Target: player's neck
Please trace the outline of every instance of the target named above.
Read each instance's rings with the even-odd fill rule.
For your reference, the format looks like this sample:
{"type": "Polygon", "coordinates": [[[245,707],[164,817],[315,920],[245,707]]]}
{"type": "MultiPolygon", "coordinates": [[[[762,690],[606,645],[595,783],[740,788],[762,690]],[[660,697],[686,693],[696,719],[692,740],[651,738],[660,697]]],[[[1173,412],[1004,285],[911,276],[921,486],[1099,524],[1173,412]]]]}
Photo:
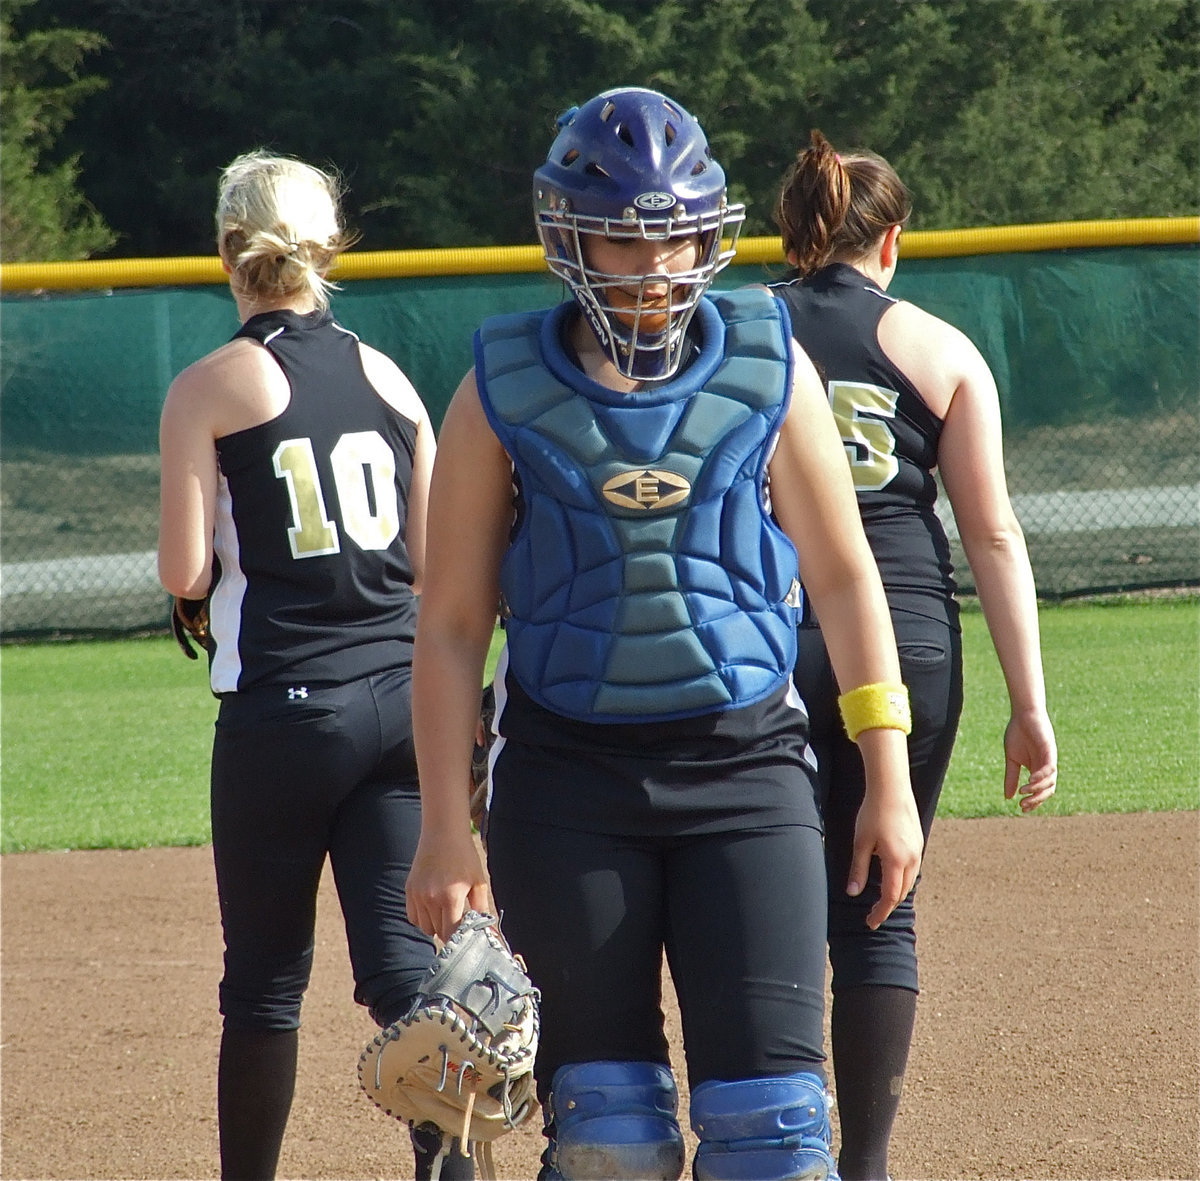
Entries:
{"type": "Polygon", "coordinates": [[[641,388],[642,382],[624,375],[616,367],[582,316],[577,316],[569,332],[570,341],[582,370],[589,379],[610,389],[620,392],[633,392],[641,388]]]}
{"type": "Polygon", "coordinates": [[[295,296],[281,299],[265,299],[240,296],[235,294],[239,317],[242,323],[257,315],[284,310],[293,312],[299,315],[306,315],[316,310],[316,301],[311,297],[303,298],[295,296]]]}

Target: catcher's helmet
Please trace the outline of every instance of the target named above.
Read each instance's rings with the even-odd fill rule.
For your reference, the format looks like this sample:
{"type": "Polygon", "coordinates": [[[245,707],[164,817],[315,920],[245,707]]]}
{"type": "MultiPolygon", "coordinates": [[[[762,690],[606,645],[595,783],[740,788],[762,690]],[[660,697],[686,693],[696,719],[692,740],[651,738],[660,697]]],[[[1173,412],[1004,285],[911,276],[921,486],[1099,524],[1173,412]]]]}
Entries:
{"type": "MultiPolygon", "coordinates": [[[[550,269],[568,283],[601,344],[618,370],[629,377],[653,379],[672,376],[680,363],[684,333],[699,300],[716,275],[734,256],[733,242],[745,214],[744,206],[727,204],[725,173],[713,158],[701,125],[680,105],[661,93],[639,87],[607,91],[562,115],[546,161],[534,174],[533,194],[537,228],[550,269]],[[670,276],[665,310],[660,296],[643,320],[642,298],[648,276],[611,274],[592,269],[586,260],[582,235],[661,240],[699,236],[700,246],[696,267],[670,276]],[[613,292],[639,292],[631,308],[627,294],[614,305],[613,292]],[[729,230],[730,248],[722,248],[722,237],[729,230]]],[[[660,287],[664,276],[654,277],[660,287]]]]}

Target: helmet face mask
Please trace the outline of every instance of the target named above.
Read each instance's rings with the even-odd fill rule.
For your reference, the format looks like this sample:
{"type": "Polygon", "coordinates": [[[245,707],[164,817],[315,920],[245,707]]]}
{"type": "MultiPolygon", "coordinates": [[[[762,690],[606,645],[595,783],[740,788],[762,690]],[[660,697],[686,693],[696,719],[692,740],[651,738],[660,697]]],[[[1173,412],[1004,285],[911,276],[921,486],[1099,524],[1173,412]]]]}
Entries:
{"type": "Polygon", "coordinates": [[[695,119],[669,98],[650,90],[628,89],[606,92],[560,118],[560,129],[544,165],[534,175],[535,218],[549,268],[569,285],[597,339],[617,370],[631,379],[660,379],[672,376],[680,365],[687,326],[701,298],[717,274],[734,256],[733,244],[744,216],[744,206],[727,204],[724,172],[712,158],[704,133],[695,119]],[[697,249],[694,265],[685,270],[623,275],[598,269],[589,262],[588,242],[598,237],[613,241],[635,239],[656,242],[695,238],[697,249]]]}

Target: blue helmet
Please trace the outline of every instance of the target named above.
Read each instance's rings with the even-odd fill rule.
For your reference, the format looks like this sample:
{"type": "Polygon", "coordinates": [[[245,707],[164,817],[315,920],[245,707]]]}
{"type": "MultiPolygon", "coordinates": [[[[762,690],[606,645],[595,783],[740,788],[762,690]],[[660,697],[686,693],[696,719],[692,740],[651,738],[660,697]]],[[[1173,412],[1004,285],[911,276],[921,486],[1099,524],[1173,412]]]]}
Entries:
{"type": "Polygon", "coordinates": [[[696,119],[669,97],[649,89],[624,88],[607,91],[559,117],[558,132],[544,164],[534,173],[534,208],[538,231],[550,270],[568,283],[598,340],[618,370],[630,378],[669,378],[679,367],[686,328],[704,292],[735,253],[733,245],[745,215],[744,206],[727,203],[725,172],[713,158],[705,134],[696,119]],[[668,276],[618,275],[595,270],[587,262],[583,238],[590,234],[611,238],[630,237],[658,240],[698,236],[701,246],[695,268],[668,276]],[[645,293],[649,284],[656,290],[652,298],[645,293]]]}

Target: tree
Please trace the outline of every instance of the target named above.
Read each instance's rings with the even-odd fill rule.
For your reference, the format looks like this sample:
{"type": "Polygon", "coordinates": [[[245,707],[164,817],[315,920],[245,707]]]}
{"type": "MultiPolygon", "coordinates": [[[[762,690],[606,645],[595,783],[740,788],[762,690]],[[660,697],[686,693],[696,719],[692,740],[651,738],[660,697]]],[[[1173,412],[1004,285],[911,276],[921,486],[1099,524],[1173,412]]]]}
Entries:
{"type": "Polygon", "coordinates": [[[99,35],[76,29],[36,31],[17,37],[12,22],[14,13],[29,5],[33,0],[7,0],[0,18],[0,136],[4,140],[0,161],[0,260],[7,262],[81,259],[109,248],[117,239],[78,189],[78,155],[54,162],[53,150],[76,105],[103,87],[103,79],[79,77],[81,59],[104,44],[99,35]]]}
{"type": "Polygon", "coordinates": [[[872,147],[887,157],[914,191],[914,228],[960,227],[1046,221],[1195,214],[1197,207],[1197,146],[1200,141],[1200,94],[1197,69],[1200,48],[1196,0],[1012,0],[985,4],[974,0],[857,0],[812,0],[810,7],[825,19],[835,62],[834,88],[816,103],[835,143],[872,147]]]}
{"type": "Polygon", "coordinates": [[[772,234],[771,212],[781,173],[817,126],[839,147],[870,146],[890,159],[915,194],[914,229],[1196,213],[1200,134],[1200,0],[728,0],[706,5],[687,0],[427,0],[226,0],[28,0],[8,4],[59,34],[84,27],[107,41],[92,63],[110,85],[86,92],[53,157],[77,164],[79,185],[134,256],[211,253],[211,214],[219,169],[235,155],[258,145],[340,168],[349,183],[346,211],[367,250],[534,242],[529,185],[563,109],[615,84],[648,85],[672,93],[701,119],[730,178],[733,196],[748,203],[747,234],[772,234]]]}

